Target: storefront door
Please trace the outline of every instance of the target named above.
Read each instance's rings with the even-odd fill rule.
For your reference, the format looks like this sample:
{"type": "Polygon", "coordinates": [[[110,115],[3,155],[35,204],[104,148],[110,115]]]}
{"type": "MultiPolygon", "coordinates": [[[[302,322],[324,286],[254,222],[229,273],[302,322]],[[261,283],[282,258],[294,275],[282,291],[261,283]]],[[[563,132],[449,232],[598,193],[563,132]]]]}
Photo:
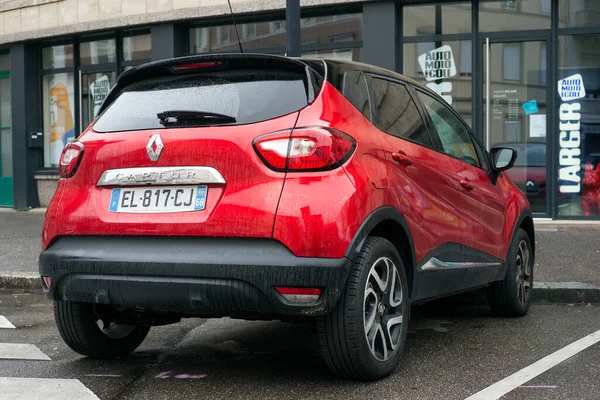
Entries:
{"type": "Polygon", "coordinates": [[[13,207],[13,182],[12,165],[13,161],[12,154],[12,140],[11,117],[11,93],[10,72],[0,72],[0,207],[13,207]]]}
{"type": "Polygon", "coordinates": [[[550,74],[547,40],[487,39],[482,42],[483,54],[483,121],[484,142],[488,148],[499,146],[516,148],[518,155],[515,165],[508,174],[529,199],[533,212],[539,216],[545,216],[550,213],[550,190],[553,175],[548,167],[551,163],[547,144],[552,136],[550,131],[552,110],[548,102],[548,81],[550,74]]]}

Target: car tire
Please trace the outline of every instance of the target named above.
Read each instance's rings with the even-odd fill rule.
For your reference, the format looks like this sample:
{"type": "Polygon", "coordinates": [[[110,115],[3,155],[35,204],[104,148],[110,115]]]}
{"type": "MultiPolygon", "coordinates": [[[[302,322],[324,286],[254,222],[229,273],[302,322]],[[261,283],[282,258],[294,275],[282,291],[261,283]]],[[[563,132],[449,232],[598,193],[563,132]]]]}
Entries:
{"type": "Polygon", "coordinates": [[[322,353],[326,363],[332,372],[341,377],[345,378],[370,381],[380,379],[391,374],[400,361],[407,333],[410,316],[410,302],[407,281],[403,262],[396,249],[388,240],[377,237],[368,237],[351,268],[345,289],[333,310],[324,316],[317,319],[317,332],[322,353]]]}
{"type": "Polygon", "coordinates": [[[495,282],[488,288],[488,300],[491,308],[497,315],[505,317],[520,317],[526,315],[530,307],[533,289],[533,265],[534,259],[530,239],[527,233],[523,229],[519,229],[511,245],[507,261],[507,270],[505,278],[501,281],[495,282]]]}
{"type": "Polygon", "coordinates": [[[146,325],[134,325],[110,323],[106,327],[100,325],[104,324],[96,312],[95,305],[91,303],[82,303],[67,301],[54,301],[54,308],[55,319],[60,335],[68,346],[77,353],[93,358],[108,359],[124,356],[134,351],[143,341],[149,332],[150,326],[146,325]]]}

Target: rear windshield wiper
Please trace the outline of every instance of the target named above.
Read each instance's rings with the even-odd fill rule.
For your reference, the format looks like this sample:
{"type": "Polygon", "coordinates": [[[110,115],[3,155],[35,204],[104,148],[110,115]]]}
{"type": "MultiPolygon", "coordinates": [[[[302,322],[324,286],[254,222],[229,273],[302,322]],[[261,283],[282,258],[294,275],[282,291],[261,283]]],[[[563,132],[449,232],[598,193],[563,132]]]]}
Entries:
{"type": "Polygon", "coordinates": [[[208,123],[217,122],[234,123],[236,122],[236,118],[232,116],[218,113],[202,111],[169,110],[156,114],[162,125],[175,124],[181,122],[185,123],[190,122],[194,122],[208,123]]]}

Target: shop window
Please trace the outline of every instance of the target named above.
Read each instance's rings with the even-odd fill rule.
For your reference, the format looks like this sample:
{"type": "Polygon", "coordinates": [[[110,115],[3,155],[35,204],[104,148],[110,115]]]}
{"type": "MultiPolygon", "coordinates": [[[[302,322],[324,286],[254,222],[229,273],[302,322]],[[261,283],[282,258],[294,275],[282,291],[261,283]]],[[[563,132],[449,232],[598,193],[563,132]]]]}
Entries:
{"type": "Polygon", "coordinates": [[[559,169],[558,178],[558,214],[563,217],[578,216],[600,216],[600,109],[598,99],[600,95],[600,48],[597,44],[600,40],[600,34],[589,34],[587,35],[571,35],[559,36],[558,51],[558,110],[557,115],[558,129],[557,133],[559,169]]]}
{"type": "Polygon", "coordinates": [[[545,41],[540,47],[540,84],[542,85],[546,85],[547,81],[547,47],[545,41]]]}
{"type": "Polygon", "coordinates": [[[594,1],[568,0],[559,0],[559,27],[562,28],[589,27],[596,27],[600,26],[600,1],[594,1]]]}
{"type": "Polygon", "coordinates": [[[74,99],[74,75],[71,71],[67,73],[61,73],[44,75],[42,79],[43,105],[44,157],[44,166],[48,168],[54,168],[58,167],[60,156],[63,148],[70,139],[75,137],[75,127],[74,112],[75,108],[74,99]]]}
{"type": "Polygon", "coordinates": [[[126,62],[136,62],[134,61],[142,62],[151,60],[151,34],[144,34],[142,35],[129,36],[123,38],[123,61],[126,62]]]}
{"type": "Polygon", "coordinates": [[[479,23],[480,31],[485,32],[498,32],[528,30],[539,30],[551,28],[551,16],[546,7],[550,1],[542,0],[529,0],[525,1],[519,0],[505,0],[503,1],[481,1],[479,7],[479,23]]]}
{"type": "Polygon", "coordinates": [[[404,61],[403,74],[427,86],[441,96],[449,104],[467,121],[472,121],[472,101],[471,97],[472,85],[471,69],[472,61],[472,41],[443,41],[438,43],[430,42],[406,43],[404,47],[404,61]]]}
{"type": "MultiPolygon", "coordinates": [[[[358,14],[345,14],[330,16],[309,17],[301,19],[301,38],[303,49],[303,55],[360,61],[361,55],[362,27],[362,14],[358,14]],[[317,49],[320,47],[327,47],[327,49],[317,49]]],[[[247,52],[259,52],[285,55],[286,43],[284,19],[275,21],[269,21],[238,24],[243,49],[247,52]]],[[[220,26],[191,28],[189,32],[189,54],[216,52],[239,52],[239,47],[235,36],[233,24],[220,26]]]]}
{"type": "Polygon", "coordinates": [[[105,40],[101,40],[81,43],[79,48],[80,50],[80,65],[83,66],[98,64],[116,63],[116,50],[115,39],[107,39],[105,40]]]}
{"type": "Polygon", "coordinates": [[[472,72],[472,42],[466,40],[460,42],[460,76],[471,76],[472,72]]]}
{"type": "Polygon", "coordinates": [[[521,75],[521,44],[519,43],[509,44],[504,44],[503,51],[503,80],[511,82],[519,82],[521,75]]]}
{"type": "Polygon", "coordinates": [[[324,16],[313,18],[304,18],[300,21],[308,21],[302,22],[301,35],[301,40],[303,45],[310,43],[320,43],[322,44],[336,42],[349,42],[362,40],[362,19],[361,14],[341,14],[343,15],[324,16]]]}
{"type": "Polygon", "coordinates": [[[449,3],[430,5],[408,6],[403,8],[403,27],[404,36],[416,36],[423,32],[428,32],[438,34],[457,34],[470,33],[472,21],[471,10],[471,2],[458,2],[454,3],[449,3]]]}
{"type": "Polygon", "coordinates": [[[44,70],[72,67],[73,67],[73,44],[68,44],[66,45],[61,45],[43,48],[42,51],[42,57],[43,61],[42,66],[44,70]]]}

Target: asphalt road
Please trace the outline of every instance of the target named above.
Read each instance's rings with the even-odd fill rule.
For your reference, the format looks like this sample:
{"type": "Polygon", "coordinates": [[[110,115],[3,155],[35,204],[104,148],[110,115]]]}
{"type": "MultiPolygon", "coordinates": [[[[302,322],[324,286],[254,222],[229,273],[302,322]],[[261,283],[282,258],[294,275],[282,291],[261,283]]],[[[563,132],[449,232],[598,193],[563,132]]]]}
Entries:
{"type": "MultiPolygon", "coordinates": [[[[153,328],[145,342],[133,355],[122,359],[103,361],[83,358],[66,347],[55,328],[51,304],[42,294],[0,292],[0,314],[14,325],[15,329],[0,328],[0,348],[7,343],[32,344],[50,361],[3,359],[0,351],[0,396],[2,400],[15,398],[13,380],[13,394],[1,394],[10,386],[1,377],[31,378],[17,383],[25,389],[19,400],[34,399],[36,389],[49,382],[66,390],[72,382],[86,387],[101,399],[366,399],[464,399],[581,338],[600,330],[600,306],[534,306],[528,316],[520,319],[503,319],[492,317],[487,306],[464,306],[439,303],[414,309],[402,364],[392,376],[377,383],[359,383],[337,379],[331,376],[320,357],[316,338],[307,326],[278,322],[255,322],[226,319],[206,320],[197,319],[185,320],[178,324],[153,328]],[[72,379],[68,381],[42,381],[38,378],[72,379]]],[[[506,399],[599,399],[600,342],[590,347],[507,394],[506,399]]],[[[70,399],[91,398],[70,395],[70,399]]],[[[41,398],[48,399],[48,390],[41,398]]]]}

